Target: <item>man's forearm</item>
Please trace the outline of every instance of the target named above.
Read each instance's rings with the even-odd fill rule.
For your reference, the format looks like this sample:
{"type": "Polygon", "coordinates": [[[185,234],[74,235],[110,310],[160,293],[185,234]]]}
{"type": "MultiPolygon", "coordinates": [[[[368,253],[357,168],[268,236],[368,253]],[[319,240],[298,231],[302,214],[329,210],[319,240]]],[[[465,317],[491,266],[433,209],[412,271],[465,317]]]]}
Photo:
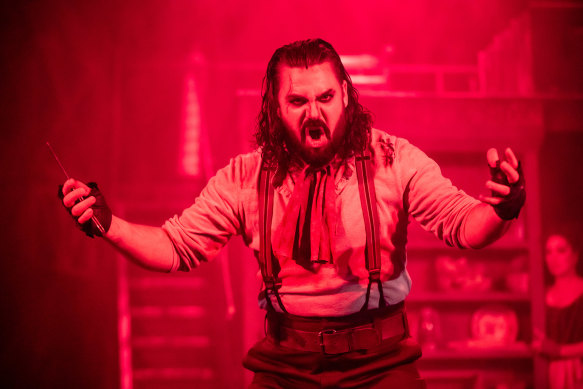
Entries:
{"type": "Polygon", "coordinates": [[[482,248],[494,242],[503,235],[508,229],[511,222],[500,219],[496,214],[491,205],[484,203],[480,203],[472,209],[464,226],[464,235],[471,248],[482,248]]]}
{"type": "Polygon", "coordinates": [[[159,227],[154,227],[130,223],[113,215],[111,226],[104,238],[126,257],[139,265],[148,269],[163,272],[170,272],[175,254],[173,246],[167,234],[159,227]]]}

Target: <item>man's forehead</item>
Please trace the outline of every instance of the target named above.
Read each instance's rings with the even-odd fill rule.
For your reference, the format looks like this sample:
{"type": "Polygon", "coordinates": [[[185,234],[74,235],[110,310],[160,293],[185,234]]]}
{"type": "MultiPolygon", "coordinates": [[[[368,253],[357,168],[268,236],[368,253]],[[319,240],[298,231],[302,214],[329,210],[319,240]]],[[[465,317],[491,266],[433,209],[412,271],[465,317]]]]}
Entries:
{"type": "Polygon", "coordinates": [[[287,89],[293,90],[298,88],[311,87],[317,87],[319,86],[328,88],[339,87],[340,83],[332,65],[329,61],[312,65],[307,68],[303,66],[296,67],[285,64],[281,65],[279,70],[280,86],[287,89]]]}

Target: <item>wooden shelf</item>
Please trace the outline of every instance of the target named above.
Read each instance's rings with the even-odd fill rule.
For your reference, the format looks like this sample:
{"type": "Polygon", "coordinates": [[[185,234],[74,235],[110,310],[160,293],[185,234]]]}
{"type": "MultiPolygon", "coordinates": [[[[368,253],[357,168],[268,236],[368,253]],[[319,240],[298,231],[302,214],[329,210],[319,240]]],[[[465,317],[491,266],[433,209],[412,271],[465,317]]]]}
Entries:
{"type": "Polygon", "coordinates": [[[202,318],[207,315],[207,311],[204,307],[196,305],[174,306],[150,305],[145,306],[135,306],[131,308],[132,317],[137,318],[165,318],[169,317],[192,318],[202,318]]]}
{"type": "Polygon", "coordinates": [[[448,348],[432,350],[424,350],[423,353],[422,360],[441,360],[464,359],[527,359],[532,358],[533,354],[531,350],[523,343],[519,344],[488,348],[448,348]]]}
{"type": "MultiPolygon", "coordinates": [[[[428,238],[410,237],[407,246],[408,252],[415,251],[429,250],[434,251],[454,251],[459,253],[459,249],[450,247],[443,242],[429,235],[428,238]]],[[[501,240],[496,242],[485,248],[481,249],[481,251],[494,251],[498,250],[511,251],[528,251],[529,247],[527,242],[523,241],[507,239],[502,238],[501,240]]]]}
{"type": "Polygon", "coordinates": [[[209,336],[196,336],[193,335],[189,336],[135,336],[132,340],[132,346],[136,348],[188,348],[199,349],[209,347],[211,346],[211,341],[209,336]]]}
{"type": "Polygon", "coordinates": [[[142,368],[133,370],[133,379],[137,381],[149,381],[153,380],[160,381],[188,380],[203,381],[209,381],[217,378],[216,377],[214,370],[210,368],[142,368]]]}
{"type": "Polygon", "coordinates": [[[427,291],[421,292],[412,292],[407,298],[407,302],[412,303],[439,303],[462,302],[498,302],[521,303],[530,303],[530,295],[507,292],[485,292],[463,291],[442,292],[438,291],[435,292],[427,291]]]}
{"type": "Polygon", "coordinates": [[[433,383],[441,384],[441,387],[447,387],[446,385],[458,384],[454,387],[474,387],[480,375],[480,371],[454,370],[447,369],[447,371],[425,370],[420,369],[421,376],[426,380],[428,384],[433,383]]]}

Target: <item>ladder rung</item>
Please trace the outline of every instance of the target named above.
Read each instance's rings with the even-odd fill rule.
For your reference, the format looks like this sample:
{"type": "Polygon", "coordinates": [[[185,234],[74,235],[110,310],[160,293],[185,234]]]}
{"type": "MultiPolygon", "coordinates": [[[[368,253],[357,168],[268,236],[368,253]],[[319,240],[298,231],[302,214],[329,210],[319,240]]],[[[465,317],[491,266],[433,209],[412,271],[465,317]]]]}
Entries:
{"type": "Polygon", "coordinates": [[[137,369],[133,370],[133,378],[136,380],[144,380],[157,379],[170,380],[185,379],[206,380],[210,380],[214,378],[213,370],[209,368],[145,368],[141,369],[137,369]]]}
{"type": "Polygon", "coordinates": [[[159,288],[171,288],[194,289],[199,289],[204,286],[204,279],[200,277],[190,277],[186,278],[184,277],[180,278],[172,277],[142,277],[140,278],[134,278],[129,281],[130,288],[140,289],[159,288]]]}
{"type": "Polygon", "coordinates": [[[160,347],[187,348],[189,347],[194,348],[202,348],[210,346],[210,338],[206,336],[140,336],[132,338],[132,345],[135,347],[146,348],[153,347],[151,348],[160,347]]]}
{"type": "Polygon", "coordinates": [[[195,305],[187,305],[185,306],[147,306],[131,307],[130,312],[133,317],[144,318],[150,318],[165,317],[169,316],[187,318],[199,318],[206,315],[206,311],[203,307],[195,305]]]}

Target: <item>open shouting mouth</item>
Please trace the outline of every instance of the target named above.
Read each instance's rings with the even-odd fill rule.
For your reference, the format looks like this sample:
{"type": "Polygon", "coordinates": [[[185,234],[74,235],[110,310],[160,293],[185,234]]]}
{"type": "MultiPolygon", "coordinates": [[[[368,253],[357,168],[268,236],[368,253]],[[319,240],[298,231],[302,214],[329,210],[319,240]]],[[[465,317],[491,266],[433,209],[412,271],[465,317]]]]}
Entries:
{"type": "Polygon", "coordinates": [[[329,130],[323,122],[319,121],[311,121],[304,124],[302,134],[302,140],[305,145],[311,147],[321,147],[328,143],[329,137],[329,130]]]}
{"type": "Polygon", "coordinates": [[[308,136],[314,140],[319,140],[322,135],[323,137],[324,133],[323,129],[319,126],[317,127],[309,127],[307,128],[307,132],[308,136]]]}

